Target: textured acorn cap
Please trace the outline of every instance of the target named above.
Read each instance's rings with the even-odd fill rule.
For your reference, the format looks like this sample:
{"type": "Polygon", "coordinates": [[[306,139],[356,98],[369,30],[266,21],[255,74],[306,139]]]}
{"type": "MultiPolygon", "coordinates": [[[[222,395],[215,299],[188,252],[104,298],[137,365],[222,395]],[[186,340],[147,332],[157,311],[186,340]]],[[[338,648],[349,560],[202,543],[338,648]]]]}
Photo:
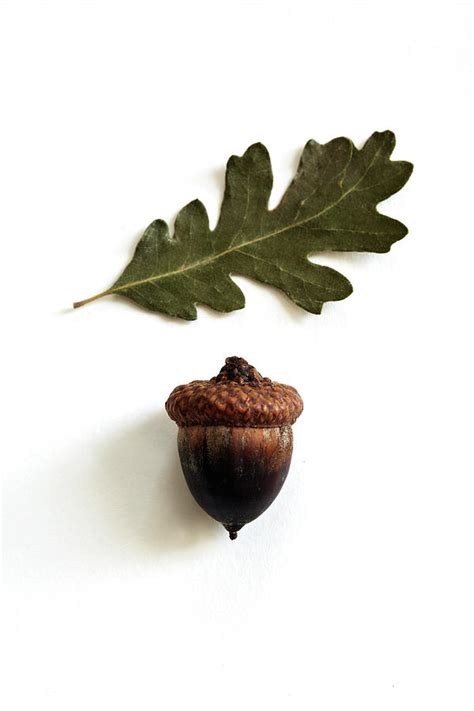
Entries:
{"type": "Polygon", "coordinates": [[[198,380],[176,387],[169,396],[165,406],[168,414],[180,427],[200,425],[205,426],[255,427],[279,427],[293,424],[303,410],[303,401],[294,387],[275,382],[261,376],[259,372],[242,358],[236,357],[229,357],[217,376],[209,380],[198,380]]]}

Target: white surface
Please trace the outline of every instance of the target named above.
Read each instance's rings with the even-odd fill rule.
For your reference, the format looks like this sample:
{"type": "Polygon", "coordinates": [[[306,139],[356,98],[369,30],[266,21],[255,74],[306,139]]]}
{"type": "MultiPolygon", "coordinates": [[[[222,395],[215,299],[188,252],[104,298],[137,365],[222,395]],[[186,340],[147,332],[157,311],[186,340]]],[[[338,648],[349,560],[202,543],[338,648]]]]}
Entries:
{"type": "Polygon", "coordinates": [[[473,709],[472,450],[472,363],[467,336],[472,326],[472,132],[469,4],[461,2],[200,2],[1,2],[0,44],[3,88],[1,169],[3,382],[4,562],[6,609],[4,708],[12,711],[49,710],[302,709],[384,711],[465,711],[473,709]],[[126,264],[140,231],[155,217],[172,220],[179,207],[198,196],[216,221],[226,159],[260,139],[270,148],[275,174],[274,204],[285,188],[305,140],[348,135],[360,144],[375,130],[393,129],[399,139],[394,157],[413,161],[416,169],[407,186],[381,209],[408,224],[411,233],[387,255],[325,256],[324,263],[338,265],[354,284],[354,294],[344,302],[327,305],[321,318],[304,313],[277,292],[238,277],[248,299],[245,310],[222,316],[202,307],[195,323],[175,322],[111,297],[72,313],[70,303],[107,287],[126,264]],[[216,373],[226,355],[241,354],[270,377],[296,385],[305,399],[305,412],[295,427],[295,454],[288,482],[272,508],[231,543],[223,530],[196,507],[181,478],[175,444],[176,427],[164,414],[163,403],[174,385],[216,373]]]}

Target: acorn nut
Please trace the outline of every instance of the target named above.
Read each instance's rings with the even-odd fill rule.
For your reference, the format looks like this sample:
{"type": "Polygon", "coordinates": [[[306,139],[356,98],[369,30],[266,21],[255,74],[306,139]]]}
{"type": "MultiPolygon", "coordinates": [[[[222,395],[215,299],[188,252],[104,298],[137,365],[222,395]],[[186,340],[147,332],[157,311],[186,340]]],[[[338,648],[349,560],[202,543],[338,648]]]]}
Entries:
{"type": "Polygon", "coordinates": [[[275,382],[261,376],[257,370],[241,357],[229,357],[217,376],[207,381],[197,380],[174,388],[166,403],[167,414],[178,424],[178,449],[183,472],[189,488],[197,503],[213,518],[224,525],[233,541],[244,525],[255,519],[267,509],[279,493],[288,473],[292,452],[292,425],[304,409],[302,399],[293,387],[275,382]]]}

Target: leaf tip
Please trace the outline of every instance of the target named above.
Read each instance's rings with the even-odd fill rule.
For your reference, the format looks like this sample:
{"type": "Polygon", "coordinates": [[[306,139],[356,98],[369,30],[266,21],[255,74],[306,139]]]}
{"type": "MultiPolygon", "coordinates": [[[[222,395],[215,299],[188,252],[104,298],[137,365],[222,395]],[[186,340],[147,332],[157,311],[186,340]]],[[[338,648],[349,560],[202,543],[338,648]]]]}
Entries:
{"type": "Polygon", "coordinates": [[[243,156],[243,158],[269,158],[269,152],[265,145],[261,142],[255,142],[247,148],[243,156]]]}
{"type": "Polygon", "coordinates": [[[394,149],[396,144],[396,138],[394,132],[389,129],[382,131],[376,131],[369,137],[364,145],[364,147],[375,144],[386,156],[390,156],[394,149]]]}
{"type": "Polygon", "coordinates": [[[412,175],[414,168],[414,164],[408,161],[400,161],[398,162],[402,163],[405,170],[406,171],[407,179],[412,175]]]}
{"type": "Polygon", "coordinates": [[[376,132],[374,133],[379,133],[380,136],[389,141],[391,141],[395,142],[396,139],[393,131],[389,129],[386,129],[380,132],[376,132]]]}

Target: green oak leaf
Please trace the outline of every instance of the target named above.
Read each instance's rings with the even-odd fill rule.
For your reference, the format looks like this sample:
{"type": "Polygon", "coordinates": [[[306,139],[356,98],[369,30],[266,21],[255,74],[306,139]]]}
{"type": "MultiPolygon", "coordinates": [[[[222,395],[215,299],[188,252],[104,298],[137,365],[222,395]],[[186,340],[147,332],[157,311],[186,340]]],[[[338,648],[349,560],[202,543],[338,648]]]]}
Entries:
{"type": "Polygon", "coordinates": [[[130,262],[113,286],[101,293],[73,305],[78,307],[109,294],[120,294],[150,310],[189,320],[197,318],[196,304],[205,304],[218,311],[227,312],[245,307],[245,296],[229,275],[243,275],[278,288],[299,306],[312,313],[320,314],[324,302],[344,299],[353,291],[350,282],[336,270],[309,262],[308,255],[328,251],[388,252],[393,243],[408,234],[403,224],[376,211],[377,204],[402,188],[414,168],[409,162],[389,160],[396,142],[392,131],[374,132],[359,151],[348,138],[340,137],[322,145],[311,139],[305,146],[294,178],[277,207],[269,211],[268,205],[273,179],[270,159],[267,149],[260,142],[250,146],[242,157],[232,156],[227,163],[225,191],[217,227],[211,232],[206,207],[198,200],[192,201],[178,213],[172,238],[167,223],[156,219],[145,231],[130,262]]]}

